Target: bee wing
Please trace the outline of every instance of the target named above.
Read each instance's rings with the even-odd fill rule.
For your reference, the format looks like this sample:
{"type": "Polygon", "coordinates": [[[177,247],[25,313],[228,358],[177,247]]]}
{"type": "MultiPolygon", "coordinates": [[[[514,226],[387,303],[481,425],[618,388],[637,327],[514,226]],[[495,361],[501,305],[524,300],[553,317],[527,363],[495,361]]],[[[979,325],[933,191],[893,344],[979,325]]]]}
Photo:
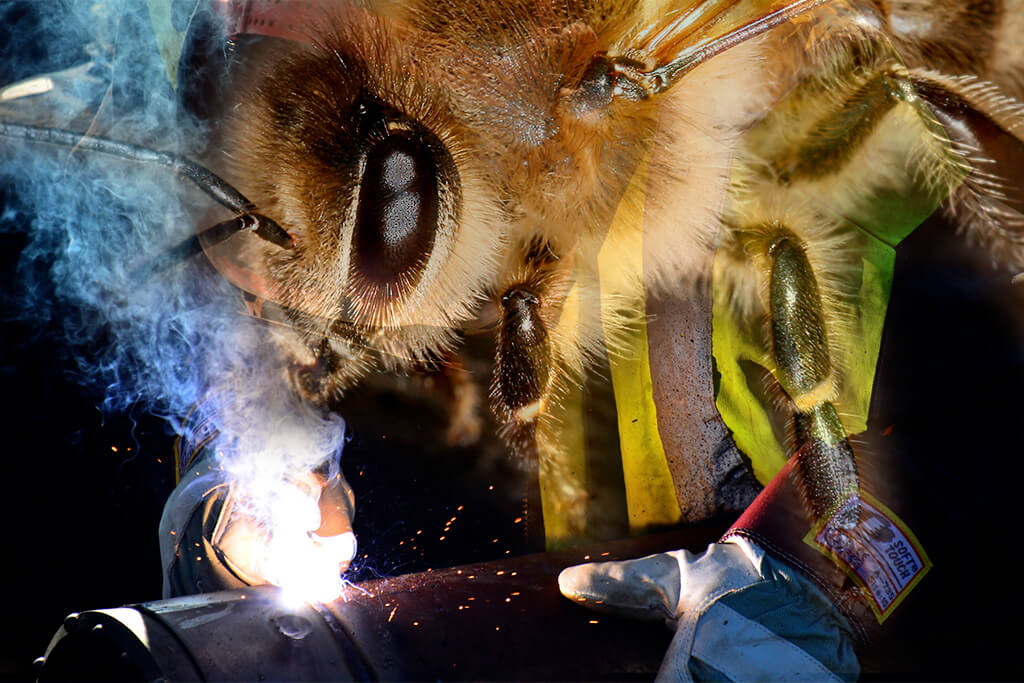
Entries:
{"type": "Polygon", "coordinates": [[[659,13],[658,17],[632,36],[622,56],[642,65],[629,74],[650,94],[657,94],[670,88],[686,74],[701,64],[725,51],[784,23],[795,20],[832,0],[690,0],[672,11],[659,13]]]}

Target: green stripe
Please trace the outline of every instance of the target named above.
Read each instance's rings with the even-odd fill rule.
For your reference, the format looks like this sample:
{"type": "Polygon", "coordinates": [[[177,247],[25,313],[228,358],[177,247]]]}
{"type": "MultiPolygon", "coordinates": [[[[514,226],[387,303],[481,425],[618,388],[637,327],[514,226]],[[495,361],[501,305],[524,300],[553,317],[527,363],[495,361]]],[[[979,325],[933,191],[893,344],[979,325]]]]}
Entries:
{"type": "MultiPolygon", "coordinates": [[[[851,263],[821,282],[844,278],[841,294],[848,297],[843,307],[852,317],[842,330],[827,329],[832,344],[832,365],[839,369],[837,407],[849,435],[866,429],[875,370],[892,281],[896,245],[932,214],[950,190],[922,174],[922,163],[941,164],[941,145],[933,136],[935,119],[889,70],[857,83],[851,78],[823,79],[841,88],[844,81],[851,94],[843,98],[811,86],[823,82],[822,78],[809,79],[748,134],[737,162],[731,207],[740,216],[755,191],[770,206],[773,192],[778,205],[803,207],[796,215],[817,216],[836,224],[848,241],[851,263]],[[779,148],[781,131],[806,130],[810,138],[793,156],[800,180],[775,186],[757,171],[761,160],[781,160],[788,152],[779,148]],[[891,161],[885,171],[894,178],[888,187],[875,187],[875,177],[856,177],[853,172],[873,174],[877,167],[845,164],[856,156],[891,161]],[[827,101],[839,109],[815,124],[807,127],[801,118],[806,111],[819,111],[827,101]],[[898,113],[921,122],[898,132],[891,117],[898,113]],[[843,109],[840,104],[855,105],[852,112],[843,109]],[[884,130],[878,127],[881,120],[876,119],[888,119],[884,130]],[[922,151],[936,156],[924,161],[922,151]]],[[[722,252],[716,255],[713,274],[713,354],[719,378],[715,403],[741,450],[750,457],[758,480],[766,484],[787,460],[788,416],[781,411],[762,384],[774,369],[763,313],[744,320],[727,297],[729,268],[744,267],[722,252]]],[[[807,239],[801,225],[787,225],[803,239],[807,239]]],[[[784,218],[764,215],[753,218],[760,221],[784,218]]],[[[884,56],[875,56],[875,64],[882,63],[884,56]]],[[[832,67],[833,73],[841,73],[841,66],[832,67]]]]}

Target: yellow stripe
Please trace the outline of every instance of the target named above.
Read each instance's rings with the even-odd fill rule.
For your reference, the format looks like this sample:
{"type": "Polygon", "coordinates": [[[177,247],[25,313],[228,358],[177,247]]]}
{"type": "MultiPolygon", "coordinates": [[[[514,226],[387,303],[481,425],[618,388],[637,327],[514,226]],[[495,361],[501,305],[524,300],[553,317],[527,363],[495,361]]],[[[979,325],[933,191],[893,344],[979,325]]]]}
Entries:
{"type": "Polygon", "coordinates": [[[182,438],[180,434],[176,438],[173,448],[174,464],[174,480],[176,485],[181,482],[182,477],[181,456],[180,451],[182,443],[182,438]]]}
{"type": "MultiPolygon", "coordinates": [[[[547,401],[544,407],[545,418],[538,422],[537,443],[540,469],[539,478],[546,547],[550,550],[560,549],[585,540],[587,467],[584,427],[584,411],[582,389],[574,383],[568,383],[560,400],[547,401]]],[[[580,316],[580,300],[579,287],[574,285],[564,301],[558,326],[565,330],[575,330],[580,316]]]]}
{"type": "Polygon", "coordinates": [[[639,320],[644,320],[645,304],[642,267],[643,197],[647,176],[646,159],[638,168],[613,220],[608,236],[598,255],[601,286],[601,317],[607,345],[616,351],[609,354],[610,371],[616,404],[623,471],[631,532],[640,532],[651,526],[676,524],[681,520],[681,512],[658,428],[656,409],[653,399],[647,332],[644,324],[633,325],[625,338],[615,308],[621,309],[624,300],[631,301],[640,314],[639,320]],[[622,274],[623,263],[632,268],[640,267],[640,272],[622,274]]]}
{"type": "Polygon", "coordinates": [[[172,18],[172,0],[147,0],[151,24],[158,48],[165,65],[170,84],[176,91],[178,78],[178,66],[187,31],[178,31],[174,28],[172,18]]]}

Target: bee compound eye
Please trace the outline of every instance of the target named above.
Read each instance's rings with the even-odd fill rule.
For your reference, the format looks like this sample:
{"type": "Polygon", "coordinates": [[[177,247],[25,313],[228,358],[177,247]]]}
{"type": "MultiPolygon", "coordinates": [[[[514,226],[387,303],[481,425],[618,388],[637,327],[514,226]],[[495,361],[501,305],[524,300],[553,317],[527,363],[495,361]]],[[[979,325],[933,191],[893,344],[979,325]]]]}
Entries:
{"type": "Polygon", "coordinates": [[[353,246],[353,268],[364,281],[391,289],[403,283],[408,285],[415,281],[433,249],[439,213],[439,166],[436,152],[431,144],[415,132],[404,132],[390,135],[373,143],[366,153],[364,169],[359,190],[353,246]]]}

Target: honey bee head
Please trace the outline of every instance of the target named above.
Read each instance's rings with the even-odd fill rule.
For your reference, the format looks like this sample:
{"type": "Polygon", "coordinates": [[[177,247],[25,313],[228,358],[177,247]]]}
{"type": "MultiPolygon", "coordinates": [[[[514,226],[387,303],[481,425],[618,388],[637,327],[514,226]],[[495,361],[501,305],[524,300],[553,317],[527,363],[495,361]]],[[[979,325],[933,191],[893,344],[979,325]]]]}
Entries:
{"type": "MultiPolygon", "coordinates": [[[[316,46],[294,47],[274,62],[234,112],[232,130],[236,172],[257,206],[293,235],[296,247],[288,252],[267,248],[260,258],[274,299],[327,327],[341,321],[386,334],[392,344],[401,344],[400,355],[415,357],[444,348],[452,342],[452,330],[471,316],[493,277],[505,239],[489,184],[473,155],[473,137],[454,112],[442,88],[425,73],[423,35],[366,11],[349,10],[322,33],[316,46]]],[[[314,336],[328,331],[305,329],[314,336]]]]}
{"type": "Polygon", "coordinates": [[[314,45],[293,45],[275,59],[233,110],[230,144],[240,185],[260,210],[294,236],[295,248],[285,251],[264,245],[257,257],[272,298],[294,313],[307,348],[320,348],[341,322],[359,327],[361,339],[393,356],[414,360],[431,358],[453,347],[458,329],[481,314],[482,303],[500,296],[526,264],[528,248],[541,242],[555,261],[574,253],[586,239],[599,240],[653,132],[656,111],[643,92],[632,92],[610,55],[621,55],[637,22],[629,5],[590,3],[517,3],[512,1],[467,12],[454,3],[404,5],[392,15],[351,7],[329,18],[314,45]]]}

